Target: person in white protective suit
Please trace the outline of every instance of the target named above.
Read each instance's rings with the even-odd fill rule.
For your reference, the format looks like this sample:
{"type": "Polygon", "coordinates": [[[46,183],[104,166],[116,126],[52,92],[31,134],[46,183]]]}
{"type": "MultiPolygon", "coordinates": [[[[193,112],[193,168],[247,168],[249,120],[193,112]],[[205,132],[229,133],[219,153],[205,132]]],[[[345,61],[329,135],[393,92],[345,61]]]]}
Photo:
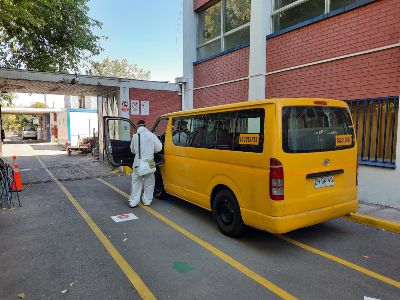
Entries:
{"type": "Polygon", "coordinates": [[[133,135],[130,148],[135,157],[133,165],[132,182],[132,188],[129,200],[129,206],[134,207],[139,204],[143,187],[144,189],[142,201],[144,205],[151,205],[155,183],[154,172],[140,177],[134,169],[139,165],[139,133],[140,135],[140,155],[142,160],[154,160],[154,153],[160,152],[162,149],[162,144],[155,134],[149,131],[145,126],[145,122],[141,119],[138,123],[137,133],[133,135]]]}

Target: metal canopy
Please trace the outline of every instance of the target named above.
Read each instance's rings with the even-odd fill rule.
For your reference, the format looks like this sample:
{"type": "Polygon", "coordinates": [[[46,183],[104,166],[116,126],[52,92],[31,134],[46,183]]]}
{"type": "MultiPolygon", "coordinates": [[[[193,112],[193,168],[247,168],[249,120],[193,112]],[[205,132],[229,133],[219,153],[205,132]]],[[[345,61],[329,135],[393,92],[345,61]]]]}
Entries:
{"type": "Polygon", "coordinates": [[[118,89],[122,82],[129,81],[128,79],[113,78],[93,76],[69,74],[65,73],[60,73],[40,72],[16,69],[12,69],[0,68],[0,92],[33,93],[44,94],[96,96],[105,94],[118,89]]]}
{"type": "Polygon", "coordinates": [[[41,72],[17,69],[0,68],[0,92],[28,93],[49,94],[80,96],[100,96],[119,89],[123,87],[128,88],[133,88],[172,91],[178,91],[178,85],[162,81],[155,81],[128,79],[124,78],[107,77],[61,73],[41,72]]]}

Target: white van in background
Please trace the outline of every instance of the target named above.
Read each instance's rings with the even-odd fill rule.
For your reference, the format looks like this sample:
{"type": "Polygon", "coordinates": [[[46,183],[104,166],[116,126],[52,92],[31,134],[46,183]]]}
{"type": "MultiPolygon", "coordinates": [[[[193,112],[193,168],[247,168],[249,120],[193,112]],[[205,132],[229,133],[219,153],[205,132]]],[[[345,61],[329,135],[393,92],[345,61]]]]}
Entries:
{"type": "Polygon", "coordinates": [[[32,139],[37,140],[37,131],[35,127],[31,125],[29,125],[24,127],[23,128],[22,135],[22,139],[32,139]]]}

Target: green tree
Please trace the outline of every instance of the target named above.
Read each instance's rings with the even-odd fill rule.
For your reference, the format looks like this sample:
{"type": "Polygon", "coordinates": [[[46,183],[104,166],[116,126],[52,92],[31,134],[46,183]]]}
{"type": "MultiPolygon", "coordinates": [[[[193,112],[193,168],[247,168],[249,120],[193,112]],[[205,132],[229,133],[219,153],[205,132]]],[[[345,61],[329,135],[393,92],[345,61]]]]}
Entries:
{"type": "Polygon", "coordinates": [[[102,23],[89,17],[88,13],[89,9],[87,4],[89,0],[0,0],[0,67],[24,68],[42,71],[71,71],[78,72],[79,68],[89,61],[93,55],[98,55],[102,49],[99,44],[101,37],[94,34],[92,29],[101,28],[102,23]]]}
{"type": "Polygon", "coordinates": [[[40,102],[36,102],[32,104],[31,107],[34,108],[48,108],[48,106],[44,103],[40,102]]]}
{"type": "Polygon", "coordinates": [[[111,60],[108,56],[100,62],[93,62],[90,69],[87,72],[87,74],[92,75],[113,77],[133,79],[148,80],[150,79],[150,71],[146,71],[141,68],[136,64],[129,64],[128,59],[117,60],[119,59],[111,60]]]}
{"type": "Polygon", "coordinates": [[[32,121],[33,117],[28,115],[4,115],[2,118],[2,128],[6,131],[19,131],[23,129],[23,127],[32,124],[32,121]]]}
{"type": "Polygon", "coordinates": [[[3,106],[12,106],[13,102],[13,100],[15,97],[16,96],[12,93],[0,93],[0,105],[3,106]]]}

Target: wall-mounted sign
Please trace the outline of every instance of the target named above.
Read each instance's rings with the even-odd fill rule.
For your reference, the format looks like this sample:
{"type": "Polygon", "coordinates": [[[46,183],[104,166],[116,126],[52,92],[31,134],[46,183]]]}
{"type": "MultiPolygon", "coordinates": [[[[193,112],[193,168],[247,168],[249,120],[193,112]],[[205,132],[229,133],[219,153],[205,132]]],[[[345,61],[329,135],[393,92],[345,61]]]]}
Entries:
{"type": "Polygon", "coordinates": [[[131,100],[131,115],[140,115],[140,113],[139,100],[131,100]]]}
{"type": "Polygon", "coordinates": [[[141,115],[149,115],[149,101],[141,101],[141,115]]]}
{"type": "Polygon", "coordinates": [[[128,117],[129,115],[129,101],[127,100],[121,100],[121,107],[120,116],[123,117],[128,117]]]}

